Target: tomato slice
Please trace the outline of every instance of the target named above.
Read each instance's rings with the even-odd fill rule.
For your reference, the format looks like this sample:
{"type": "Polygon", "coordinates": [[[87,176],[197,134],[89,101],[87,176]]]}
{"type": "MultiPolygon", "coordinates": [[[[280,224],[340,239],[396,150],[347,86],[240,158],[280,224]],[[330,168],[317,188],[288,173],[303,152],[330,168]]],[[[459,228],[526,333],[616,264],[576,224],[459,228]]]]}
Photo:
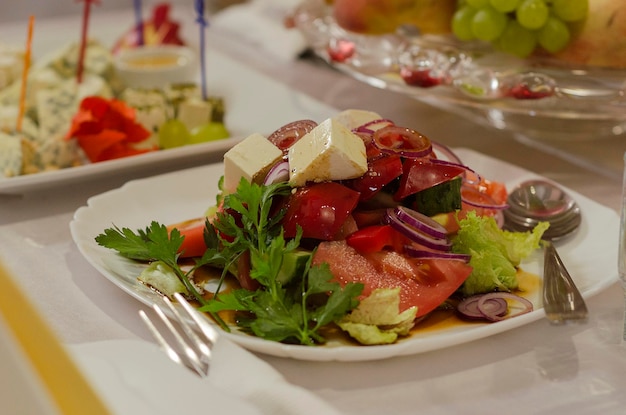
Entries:
{"type": "Polygon", "coordinates": [[[418,308],[417,317],[425,315],[437,308],[458,289],[471,273],[472,267],[462,261],[445,259],[436,259],[420,260],[405,257],[394,251],[384,251],[363,255],[343,241],[329,241],[320,243],[313,259],[313,264],[328,263],[335,279],[343,285],[352,282],[358,282],[364,284],[363,298],[368,296],[374,289],[400,287],[400,312],[414,306],[418,308]]]}
{"type": "Polygon", "coordinates": [[[184,238],[179,251],[181,258],[199,257],[203,255],[207,248],[204,239],[204,233],[206,217],[202,217],[193,219],[183,222],[168,226],[167,228],[169,233],[175,228],[177,229],[184,238]]]}
{"type": "Polygon", "coordinates": [[[426,159],[406,159],[403,164],[403,174],[401,179],[400,186],[394,197],[398,201],[403,199],[411,195],[434,186],[451,180],[465,172],[465,169],[459,166],[446,164],[434,163],[426,159]]]}
{"type": "Polygon", "coordinates": [[[306,186],[298,189],[291,195],[287,201],[286,213],[283,219],[284,235],[288,237],[295,237],[298,224],[302,229],[304,238],[311,238],[323,240],[333,240],[340,231],[359,201],[360,193],[335,182],[324,182],[306,186]]]}
{"type": "Polygon", "coordinates": [[[403,171],[402,162],[399,156],[385,156],[368,161],[368,171],[362,177],[346,181],[347,186],[361,193],[360,200],[363,201],[368,200],[381,190],[383,187],[401,175],[403,171]]]}

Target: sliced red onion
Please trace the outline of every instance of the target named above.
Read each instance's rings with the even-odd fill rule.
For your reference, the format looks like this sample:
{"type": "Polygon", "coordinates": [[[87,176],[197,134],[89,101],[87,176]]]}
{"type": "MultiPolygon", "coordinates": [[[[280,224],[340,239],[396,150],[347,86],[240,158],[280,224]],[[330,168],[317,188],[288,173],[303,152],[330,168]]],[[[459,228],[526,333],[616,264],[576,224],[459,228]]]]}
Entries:
{"type": "Polygon", "coordinates": [[[408,255],[415,258],[428,259],[443,259],[458,260],[462,261],[466,263],[470,261],[471,255],[467,254],[454,253],[450,252],[445,252],[439,251],[435,252],[416,248],[407,244],[404,248],[404,252],[408,255]]]}
{"type": "Polygon", "coordinates": [[[483,294],[479,294],[463,299],[457,306],[457,311],[462,317],[473,320],[483,320],[487,319],[486,314],[500,317],[505,316],[508,310],[508,303],[502,298],[498,297],[489,299],[484,302],[482,309],[478,308],[479,299],[483,298],[483,294]]]}
{"type": "Polygon", "coordinates": [[[418,230],[400,219],[396,213],[394,208],[389,208],[386,213],[385,220],[388,223],[394,228],[413,241],[435,250],[442,251],[449,251],[451,248],[451,241],[446,237],[444,238],[434,237],[418,230]]]}
{"type": "Polygon", "coordinates": [[[287,124],[278,129],[268,136],[268,140],[282,150],[285,151],[303,136],[315,128],[318,124],[314,121],[306,119],[304,120],[295,121],[287,124]]]}
{"type": "Polygon", "coordinates": [[[478,300],[477,306],[479,310],[484,313],[488,310],[485,306],[486,302],[492,299],[497,298],[501,298],[505,300],[509,300],[514,301],[519,303],[523,306],[522,310],[521,310],[516,313],[503,316],[499,316],[491,314],[486,315],[486,318],[492,321],[499,321],[508,318],[510,318],[531,312],[533,309],[533,304],[527,299],[517,295],[507,292],[493,292],[482,295],[478,300]]]}
{"type": "Polygon", "coordinates": [[[285,182],[289,180],[289,165],[288,161],[284,160],[277,163],[272,166],[268,172],[264,180],[263,185],[269,185],[280,182],[285,182]]]}
{"type": "Polygon", "coordinates": [[[414,228],[431,236],[439,238],[446,238],[448,233],[446,229],[440,224],[431,218],[419,212],[403,206],[399,206],[394,209],[394,213],[401,221],[406,223],[414,228]]]}
{"type": "Polygon", "coordinates": [[[353,129],[353,132],[357,133],[359,132],[364,133],[368,133],[373,134],[375,130],[374,130],[369,127],[384,123],[390,125],[394,125],[394,122],[388,119],[377,119],[368,122],[353,129]]]}
{"type": "Polygon", "coordinates": [[[411,129],[392,125],[374,131],[373,136],[374,145],[381,151],[385,153],[398,155],[409,158],[419,158],[424,157],[432,153],[432,145],[429,138],[411,129]],[[386,136],[395,135],[402,137],[402,139],[387,143],[386,136]]]}
{"type": "Polygon", "coordinates": [[[431,140],[431,143],[436,153],[442,155],[447,159],[452,162],[462,165],[461,159],[447,146],[441,143],[431,140]]]}

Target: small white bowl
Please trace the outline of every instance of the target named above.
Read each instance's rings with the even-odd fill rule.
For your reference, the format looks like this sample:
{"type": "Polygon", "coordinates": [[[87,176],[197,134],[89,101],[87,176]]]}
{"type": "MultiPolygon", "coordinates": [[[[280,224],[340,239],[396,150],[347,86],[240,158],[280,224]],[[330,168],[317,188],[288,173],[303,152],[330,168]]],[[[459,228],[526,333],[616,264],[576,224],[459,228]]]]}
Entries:
{"type": "Polygon", "coordinates": [[[172,45],[159,45],[157,46],[146,46],[123,50],[115,58],[115,68],[120,79],[127,87],[150,88],[155,88],[170,84],[195,82],[198,73],[196,53],[188,47],[172,45]]]}

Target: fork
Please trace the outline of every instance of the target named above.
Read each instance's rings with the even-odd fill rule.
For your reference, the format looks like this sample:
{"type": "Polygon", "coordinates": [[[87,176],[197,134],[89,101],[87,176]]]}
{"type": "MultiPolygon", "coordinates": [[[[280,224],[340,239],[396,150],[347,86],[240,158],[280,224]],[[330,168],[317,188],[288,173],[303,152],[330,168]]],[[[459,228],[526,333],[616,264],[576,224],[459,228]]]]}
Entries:
{"type": "Polygon", "coordinates": [[[209,324],[203,316],[179,293],[174,293],[177,303],[182,306],[177,308],[167,296],[162,297],[166,309],[156,303],[152,305],[154,312],[166,327],[167,331],[165,335],[157,327],[144,310],[139,310],[139,315],[157,342],[171,360],[190,369],[201,377],[207,377],[212,356],[212,348],[219,336],[217,330],[209,324]]]}

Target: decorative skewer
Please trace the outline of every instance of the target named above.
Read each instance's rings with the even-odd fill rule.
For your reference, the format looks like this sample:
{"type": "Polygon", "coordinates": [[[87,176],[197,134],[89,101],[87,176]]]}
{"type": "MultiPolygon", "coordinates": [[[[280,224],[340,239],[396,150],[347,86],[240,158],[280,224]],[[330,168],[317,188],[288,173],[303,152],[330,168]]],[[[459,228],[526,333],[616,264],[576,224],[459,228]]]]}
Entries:
{"type": "Polygon", "coordinates": [[[17,119],[16,130],[19,133],[22,129],[22,121],[25,110],[25,106],[27,85],[27,81],[31,58],[32,42],[34,23],[34,17],[32,14],[29,19],[27,37],[22,74],[20,95],[19,102],[19,107],[17,119]]]}
{"type": "Polygon", "coordinates": [[[144,24],[142,16],[142,0],[134,0],[134,8],[136,23],[137,45],[142,47],[145,43],[144,34],[144,24]]]}
{"type": "Polygon", "coordinates": [[[208,25],[208,22],[204,16],[205,12],[204,7],[204,0],[194,0],[194,7],[197,15],[196,20],[199,26],[199,35],[200,39],[199,43],[200,53],[200,67],[201,87],[202,97],[205,102],[208,98],[207,94],[206,75],[205,46],[205,30],[208,25]]]}
{"type": "Polygon", "coordinates": [[[84,67],[84,63],[87,40],[88,26],[90,14],[91,4],[100,4],[99,0],[81,0],[85,2],[82,22],[82,26],[80,44],[79,55],[77,65],[76,78],[78,84],[82,83],[84,67]]]}

